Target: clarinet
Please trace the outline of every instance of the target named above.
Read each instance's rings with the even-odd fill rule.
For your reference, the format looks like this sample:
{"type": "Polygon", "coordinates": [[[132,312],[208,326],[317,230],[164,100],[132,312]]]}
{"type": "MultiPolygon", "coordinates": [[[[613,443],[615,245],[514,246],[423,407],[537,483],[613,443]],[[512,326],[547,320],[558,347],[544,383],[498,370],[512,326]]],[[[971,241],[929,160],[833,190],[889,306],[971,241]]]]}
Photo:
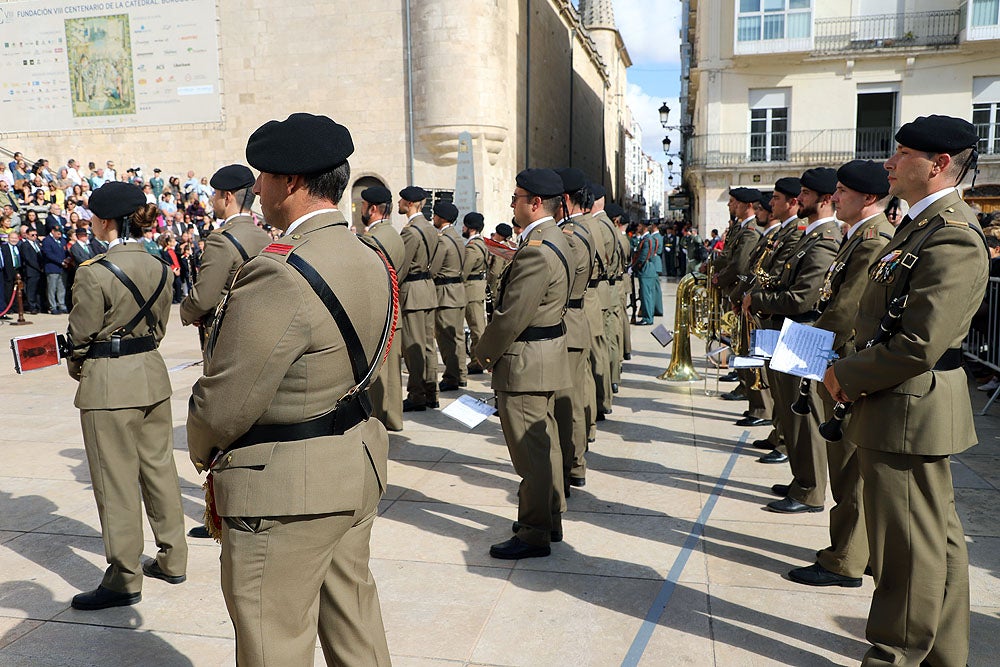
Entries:
{"type": "MultiPolygon", "coordinates": [[[[879,323],[879,327],[870,341],[865,345],[865,349],[886,342],[898,329],[899,323],[906,306],[907,296],[903,295],[893,299],[890,303],[886,314],[879,323]]],[[[843,423],[851,408],[853,402],[837,402],[834,407],[832,417],[827,421],[820,425],[819,432],[824,439],[831,442],[839,442],[843,437],[843,423]]]]}
{"type": "Polygon", "coordinates": [[[791,405],[791,411],[796,414],[802,416],[807,416],[810,412],[809,398],[810,390],[810,380],[806,378],[801,378],[799,385],[799,394],[797,400],[791,405]]]}

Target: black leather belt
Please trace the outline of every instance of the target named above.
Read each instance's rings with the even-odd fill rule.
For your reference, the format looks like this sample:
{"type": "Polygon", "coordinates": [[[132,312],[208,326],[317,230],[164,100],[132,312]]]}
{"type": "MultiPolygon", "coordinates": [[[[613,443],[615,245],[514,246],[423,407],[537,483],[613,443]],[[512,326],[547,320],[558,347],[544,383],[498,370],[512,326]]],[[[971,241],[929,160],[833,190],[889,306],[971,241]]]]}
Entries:
{"type": "Polygon", "coordinates": [[[91,359],[102,358],[114,358],[147,352],[157,349],[157,342],[151,334],[142,337],[123,339],[114,336],[111,341],[104,341],[92,343],[87,351],[87,358],[91,359]]]}
{"type": "Polygon", "coordinates": [[[485,272],[480,274],[472,275],[471,275],[465,280],[470,281],[472,281],[485,280],[486,276],[485,272]]]}
{"type": "Polygon", "coordinates": [[[290,442],[320,437],[341,435],[355,426],[367,420],[371,413],[371,404],[366,390],[358,394],[351,400],[331,412],[311,420],[302,423],[255,425],[226,449],[228,451],[266,442],[290,442]]]}
{"type": "Polygon", "coordinates": [[[462,282],[462,278],[459,276],[454,277],[435,277],[433,280],[435,285],[444,285],[460,283],[462,282]]]}
{"type": "Polygon", "coordinates": [[[560,338],[565,334],[565,327],[562,321],[555,325],[547,326],[529,327],[522,332],[516,339],[516,341],[523,342],[528,342],[548,340],[560,338]]]}
{"type": "Polygon", "coordinates": [[[567,307],[574,309],[579,309],[583,308],[584,303],[584,299],[580,298],[581,299],[572,299],[567,303],[567,307]]]}
{"type": "Polygon", "coordinates": [[[409,282],[421,280],[427,280],[432,279],[432,275],[428,272],[419,272],[417,273],[412,273],[408,274],[404,280],[404,282],[409,282]]]}
{"type": "Polygon", "coordinates": [[[932,368],[933,371],[946,371],[955,370],[962,367],[963,355],[961,348],[953,348],[947,350],[939,359],[932,368]]]}

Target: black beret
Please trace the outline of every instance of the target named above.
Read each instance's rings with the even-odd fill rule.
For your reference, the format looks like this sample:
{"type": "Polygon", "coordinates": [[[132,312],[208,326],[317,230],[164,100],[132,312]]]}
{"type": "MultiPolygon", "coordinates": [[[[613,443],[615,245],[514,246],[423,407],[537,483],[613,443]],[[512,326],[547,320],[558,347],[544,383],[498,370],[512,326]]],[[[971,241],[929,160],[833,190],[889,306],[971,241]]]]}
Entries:
{"type": "Polygon", "coordinates": [[[760,201],[756,202],[759,206],[768,212],[772,212],[772,206],[768,197],[761,197],[760,201]]]}
{"type": "Polygon", "coordinates": [[[391,192],[388,188],[381,186],[373,186],[368,188],[367,188],[361,192],[361,198],[368,203],[377,205],[391,202],[392,198],[391,192]]]}
{"type": "Polygon", "coordinates": [[[909,148],[926,152],[955,154],[977,145],[979,137],[975,127],[969,122],[963,119],[940,115],[920,116],[913,121],[902,126],[895,135],[896,142],[909,148]]]}
{"type": "Polygon", "coordinates": [[[852,190],[865,194],[877,195],[881,198],[889,192],[888,172],[884,168],[883,163],[869,160],[853,160],[841,166],[837,171],[837,177],[840,183],[852,190]]]}
{"type": "Polygon", "coordinates": [[[438,201],[433,208],[433,214],[452,223],[458,218],[458,209],[454,204],[444,201],[438,201]]]}
{"type": "Polygon", "coordinates": [[[738,201],[744,203],[755,203],[760,201],[762,197],[761,193],[758,189],[743,187],[738,187],[736,188],[731,188],[729,194],[738,201]]]}
{"type": "Polygon", "coordinates": [[[484,215],[474,211],[466,214],[463,219],[463,224],[467,227],[476,231],[482,231],[484,228],[484,215]]]}
{"type": "Polygon", "coordinates": [[[587,185],[587,181],[585,175],[580,169],[574,168],[561,168],[553,170],[561,179],[564,193],[572,193],[578,191],[587,185]]]}
{"type": "Polygon", "coordinates": [[[801,184],[799,179],[794,177],[785,177],[777,180],[775,184],[774,190],[790,197],[798,197],[801,191],[801,184]]]}
{"type": "Polygon", "coordinates": [[[234,192],[252,186],[256,180],[253,174],[249,168],[243,165],[237,164],[233,164],[221,168],[214,174],[210,180],[210,184],[214,189],[223,191],[234,192]]]}
{"type": "Polygon", "coordinates": [[[403,189],[399,192],[399,196],[403,199],[410,202],[419,202],[427,199],[429,195],[424,189],[418,186],[412,186],[412,185],[403,189]]]}
{"type": "Polygon", "coordinates": [[[119,181],[109,181],[91,193],[89,201],[89,208],[94,215],[105,220],[113,220],[128,216],[147,203],[145,195],[141,189],[135,185],[119,181]]]}
{"type": "Polygon", "coordinates": [[[271,120],[260,127],[250,136],[246,149],[246,157],[250,165],[263,172],[286,175],[326,173],[343,164],[354,153],[354,145],[348,129],[325,116],[302,113],[294,113],[284,121],[271,120]]]}
{"type": "Polygon", "coordinates": [[[526,169],[516,175],[516,185],[530,193],[543,198],[557,197],[565,192],[562,177],[552,169],[540,168],[526,169]]]}
{"type": "Polygon", "coordinates": [[[511,226],[507,223],[499,223],[496,227],[496,233],[500,235],[506,239],[509,239],[513,234],[513,230],[511,226]]]}
{"type": "Polygon", "coordinates": [[[606,196],[606,190],[602,184],[594,182],[589,183],[589,187],[594,196],[595,201],[602,198],[606,196]]]}
{"type": "Polygon", "coordinates": [[[800,179],[801,186],[809,189],[820,194],[831,194],[836,191],[837,177],[837,172],[831,168],[820,167],[806,170],[803,174],[800,179]]]}
{"type": "Polygon", "coordinates": [[[610,202],[605,207],[605,212],[607,213],[608,217],[612,219],[616,217],[620,217],[624,212],[621,206],[613,202],[610,202]]]}

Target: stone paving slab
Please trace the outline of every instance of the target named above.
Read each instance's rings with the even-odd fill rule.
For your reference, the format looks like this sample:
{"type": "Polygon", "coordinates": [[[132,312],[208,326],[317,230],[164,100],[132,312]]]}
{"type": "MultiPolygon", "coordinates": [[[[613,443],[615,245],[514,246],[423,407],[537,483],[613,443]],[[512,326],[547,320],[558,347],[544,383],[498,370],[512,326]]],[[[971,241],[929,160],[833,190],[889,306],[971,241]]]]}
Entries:
{"type": "MultiPolygon", "coordinates": [[[[626,362],[621,391],[588,456],[587,487],[574,489],[564,520],[565,539],[548,558],[513,562],[490,559],[488,546],[507,538],[516,512],[516,480],[496,418],[471,431],[436,411],[408,414],[404,432],[390,435],[389,487],[373,530],[372,556],[393,664],[405,667],[500,667],[564,665],[853,665],[865,651],[864,626],[873,585],[868,578],[860,589],[809,589],[787,579],[788,569],[808,564],[828,540],[826,513],[788,516],[764,512],[772,484],[789,481],[787,465],[760,465],[749,441],[766,436],[767,428],[743,429],[732,424],[746,406],[714,397],[715,383],[671,384],[656,379],[670,359],[643,327],[634,327],[632,361],[626,362]]],[[[105,562],[77,413],[72,404],[76,386],[60,368],[18,376],[5,367],[0,370],[0,400],[7,411],[0,447],[7,465],[0,471],[0,664],[18,666],[235,665],[233,634],[219,586],[219,547],[212,541],[191,540],[188,582],[178,586],[147,580],[140,605],[94,613],[69,609],[71,596],[98,584],[105,562]]],[[[968,535],[973,610],[970,665],[994,665],[1000,639],[1000,405],[976,421],[982,444],[953,459],[957,504],[968,535]]],[[[188,461],[184,428],[189,392],[201,372],[195,331],[180,326],[176,308],[162,348],[173,384],[174,446],[188,528],[202,520],[201,480],[188,461]]],[[[26,328],[0,327],[0,337],[65,329],[67,317],[40,315],[26,328]]],[[[490,398],[487,375],[470,377],[469,394],[490,398]]],[[[673,313],[673,284],[664,288],[667,313],[673,313]]],[[[148,526],[144,526],[147,555],[156,551],[148,526]]],[[[976,406],[988,398],[973,389],[976,406]]],[[[318,649],[314,664],[325,664],[318,649]]]]}

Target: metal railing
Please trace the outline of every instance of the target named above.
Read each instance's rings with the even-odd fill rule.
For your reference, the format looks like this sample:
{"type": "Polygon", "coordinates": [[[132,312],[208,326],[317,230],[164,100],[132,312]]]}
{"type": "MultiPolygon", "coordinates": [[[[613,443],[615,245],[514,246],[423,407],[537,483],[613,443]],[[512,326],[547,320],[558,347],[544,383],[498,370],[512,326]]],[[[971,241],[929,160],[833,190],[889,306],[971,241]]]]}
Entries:
{"type": "Polygon", "coordinates": [[[923,12],[848,17],[816,20],[814,24],[814,52],[832,53],[881,49],[944,46],[958,44],[960,33],[963,27],[961,9],[923,12]]]}
{"type": "Polygon", "coordinates": [[[891,155],[895,147],[893,136],[894,128],[855,128],[773,132],[768,135],[748,132],[707,135],[696,135],[688,138],[686,146],[690,166],[717,167],[740,165],[751,163],[777,163],[808,164],[828,162],[844,162],[854,159],[885,159],[891,155]]]}
{"type": "MultiPolygon", "coordinates": [[[[1000,278],[990,278],[982,308],[974,317],[970,330],[963,344],[963,349],[966,356],[993,370],[1000,376],[1000,278]]],[[[992,404],[1000,395],[1000,387],[992,395],[980,414],[984,416],[992,404]]]]}

